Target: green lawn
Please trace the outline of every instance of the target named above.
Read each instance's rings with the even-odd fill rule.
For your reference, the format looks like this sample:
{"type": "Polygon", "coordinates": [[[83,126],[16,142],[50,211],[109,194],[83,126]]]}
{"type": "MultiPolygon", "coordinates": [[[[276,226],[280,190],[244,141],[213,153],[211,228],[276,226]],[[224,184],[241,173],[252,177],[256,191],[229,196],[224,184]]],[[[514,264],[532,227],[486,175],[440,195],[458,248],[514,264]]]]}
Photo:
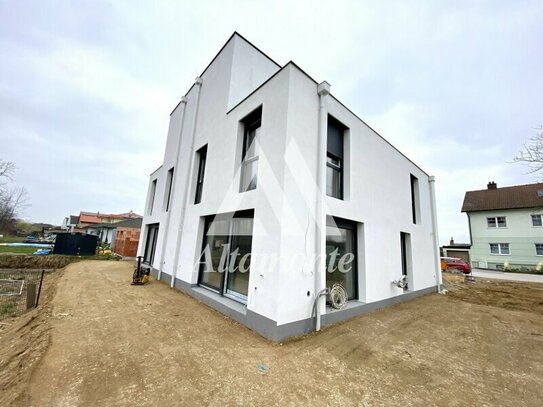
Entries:
{"type": "Polygon", "coordinates": [[[20,243],[24,242],[25,238],[26,237],[18,236],[8,236],[4,235],[4,237],[0,238],[0,243],[16,243],[14,242],[20,243]]]}
{"type": "Polygon", "coordinates": [[[40,248],[36,247],[24,247],[4,246],[0,246],[0,253],[6,253],[27,254],[32,254],[37,250],[40,248]]]}

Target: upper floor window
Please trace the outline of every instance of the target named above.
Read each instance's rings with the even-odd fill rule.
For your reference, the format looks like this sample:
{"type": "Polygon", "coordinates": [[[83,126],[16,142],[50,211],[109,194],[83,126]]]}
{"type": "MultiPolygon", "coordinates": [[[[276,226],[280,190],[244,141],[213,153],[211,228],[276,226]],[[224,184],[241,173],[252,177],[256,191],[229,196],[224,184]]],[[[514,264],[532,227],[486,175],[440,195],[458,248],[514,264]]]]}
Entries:
{"type": "Polygon", "coordinates": [[[147,215],[152,215],[153,208],[157,185],[157,181],[156,179],[152,181],[151,188],[149,194],[148,209],[147,213],[149,214],[147,215]]]}
{"type": "Polygon", "coordinates": [[[536,251],[536,255],[541,256],[543,256],[543,243],[536,243],[535,245],[536,251]]]}
{"type": "Polygon", "coordinates": [[[327,135],[327,152],[326,185],[326,195],[339,199],[343,199],[344,191],[344,135],[346,127],[331,116],[328,116],[327,135]]]}
{"type": "Polygon", "coordinates": [[[174,170],[174,166],[169,170],[168,171],[166,181],[165,195],[164,200],[164,209],[167,213],[168,210],[169,212],[172,189],[173,181],[174,170]]]}
{"type": "Polygon", "coordinates": [[[487,226],[490,228],[503,228],[507,227],[506,218],[505,216],[500,216],[496,217],[487,217],[487,226]]]}
{"type": "Polygon", "coordinates": [[[202,196],[204,177],[206,161],[207,153],[207,144],[197,151],[197,156],[199,160],[197,180],[195,196],[195,204],[201,203],[202,196]]]}
{"type": "Polygon", "coordinates": [[[509,243],[490,243],[490,250],[491,254],[509,255],[510,254],[509,243]]]}
{"type": "Polygon", "coordinates": [[[262,109],[260,106],[259,108],[247,116],[242,122],[244,126],[244,132],[242,156],[241,171],[241,179],[240,192],[250,191],[257,188],[257,176],[259,152],[261,129],[261,123],[262,109]]]}
{"type": "Polygon", "coordinates": [[[418,178],[411,174],[410,176],[411,192],[411,196],[412,216],[413,224],[419,223],[420,215],[419,189],[418,178]]]}
{"type": "Polygon", "coordinates": [[[532,222],[532,226],[543,226],[542,217],[541,213],[536,215],[531,215],[532,222]]]}

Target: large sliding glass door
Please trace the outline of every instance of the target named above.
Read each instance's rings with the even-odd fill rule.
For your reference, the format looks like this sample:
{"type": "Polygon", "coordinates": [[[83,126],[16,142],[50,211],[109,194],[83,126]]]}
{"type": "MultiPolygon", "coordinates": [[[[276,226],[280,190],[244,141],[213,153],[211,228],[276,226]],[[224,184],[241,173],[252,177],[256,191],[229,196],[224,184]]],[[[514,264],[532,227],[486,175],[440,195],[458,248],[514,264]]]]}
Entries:
{"type": "Polygon", "coordinates": [[[199,284],[241,302],[247,302],[251,255],[253,219],[253,211],[245,211],[232,214],[213,216],[206,218],[205,231],[200,261],[199,284]]]}
{"type": "Polygon", "coordinates": [[[356,237],[357,231],[357,227],[356,223],[336,218],[328,217],[326,231],[326,287],[331,288],[334,284],[338,283],[346,290],[349,300],[358,299],[357,246],[357,241],[356,237]]]}

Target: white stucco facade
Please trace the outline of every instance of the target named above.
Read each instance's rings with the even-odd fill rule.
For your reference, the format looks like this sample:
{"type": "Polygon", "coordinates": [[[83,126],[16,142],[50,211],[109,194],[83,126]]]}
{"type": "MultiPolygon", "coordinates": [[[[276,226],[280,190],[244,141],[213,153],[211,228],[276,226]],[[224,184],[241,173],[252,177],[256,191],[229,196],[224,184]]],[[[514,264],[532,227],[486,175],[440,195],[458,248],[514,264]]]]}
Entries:
{"type": "Polygon", "coordinates": [[[330,322],[349,316],[356,307],[405,298],[434,290],[441,280],[438,256],[435,208],[431,178],[331,95],[318,96],[317,83],[292,62],[279,66],[238,34],[234,34],[171,114],[164,160],[161,166],[151,174],[138,254],[144,256],[152,243],[148,232],[158,225],[152,268],[158,278],[199,297],[205,296],[208,303],[272,339],[278,339],[301,331],[295,328],[275,334],[270,329],[300,326],[303,332],[310,330],[316,294],[326,286],[326,270],[313,260],[324,247],[325,233],[319,233],[319,214],[350,221],[356,230],[356,298],[349,302],[347,311],[332,311],[320,300],[317,306],[330,322]],[[240,304],[199,287],[199,262],[204,236],[205,216],[254,210],[247,299],[240,304]],[[343,200],[328,196],[319,187],[319,166],[327,166],[320,147],[319,101],[327,116],[332,117],[345,126],[342,169],[343,200]],[[244,138],[243,119],[260,106],[262,110],[257,188],[246,192],[240,192],[240,171],[244,138]],[[198,170],[197,150],[206,145],[207,151],[201,203],[194,204],[198,170]],[[391,284],[403,275],[400,232],[408,236],[406,261],[409,286],[407,291],[391,284]],[[416,177],[416,223],[413,219],[412,177],[416,177]],[[168,193],[168,171],[173,168],[173,181],[168,211],[166,205],[168,193]]]}

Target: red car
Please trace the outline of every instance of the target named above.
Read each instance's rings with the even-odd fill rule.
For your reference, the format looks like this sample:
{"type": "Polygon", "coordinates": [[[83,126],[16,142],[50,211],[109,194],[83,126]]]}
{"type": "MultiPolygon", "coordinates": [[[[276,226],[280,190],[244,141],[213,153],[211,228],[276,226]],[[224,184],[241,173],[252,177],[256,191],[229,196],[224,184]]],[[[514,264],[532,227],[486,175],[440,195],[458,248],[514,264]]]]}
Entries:
{"type": "Polygon", "coordinates": [[[446,269],[456,269],[460,271],[465,274],[469,274],[471,273],[471,269],[470,265],[463,261],[462,259],[458,258],[447,257],[443,257],[441,258],[442,264],[445,263],[446,269]]]}

